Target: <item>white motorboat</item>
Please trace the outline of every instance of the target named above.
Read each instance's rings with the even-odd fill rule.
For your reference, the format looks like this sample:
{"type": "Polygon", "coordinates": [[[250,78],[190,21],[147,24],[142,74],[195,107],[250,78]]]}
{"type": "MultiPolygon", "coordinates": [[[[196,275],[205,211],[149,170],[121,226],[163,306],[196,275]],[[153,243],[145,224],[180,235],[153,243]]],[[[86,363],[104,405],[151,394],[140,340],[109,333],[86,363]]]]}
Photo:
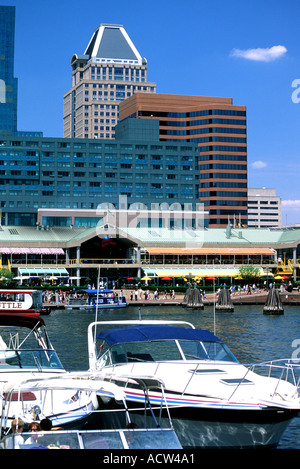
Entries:
{"type": "Polygon", "coordinates": [[[76,310],[76,309],[92,311],[98,309],[108,309],[123,308],[128,306],[126,299],[122,294],[122,296],[116,295],[114,291],[109,289],[82,289],[76,298],[70,298],[67,305],[66,304],[65,309],[70,310],[76,310]]]}
{"type": "MultiPolygon", "coordinates": [[[[298,389],[299,361],[286,360],[270,362],[256,365],[244,365],[239,362],[224,343],[213,334],[208,331],[196,329],[192,324],[173,321],[144,321],[105,321],[92,323],[88,330],[89,360],[90,371],[97,370],[103,373],[110,373],[112,381],[124,389],[128,403],[135,405],[143,400],[141,394],[123,376],[145,374],[163,380],[165,389],[165,397],[169,407],[174,428],[182,446],[186,448],[259,448],[276,447],[289,422],[297,415],[300,409],[300,401],[298,389]]],[[[160,391],[152,389],[148,396],[153,404],[160,398],[160,391]]]]}
{"type": "MultiPolygon", "coordinates": [[[[122,388],[105,380],[98,374],[71,372],[63,375],[58,375],[48,379],[30,380],[4,386],[2,391],[6,398],[2,400],[2,411],[1,428],[7,430],[2,432],[2,438],[0,442],[0,449],[30,449],[34,448],[53,449],[142,449],[178,449],[182,448],[172,426],[170,418],[168,426],[163,428],[160,420],[156,419],[151,409],[151,405],[148,398],[148,390],[153,386],[163,388],[162,382],[146,377],[130,379],[131,383],[144,394],[145,404],[143,411],[144,416],[138,427],[131,419],[131,414],[126,404],[126,397],[122,388]],[[53,399],[51,392],[70,390],[81,401],[82,407],[75,412],[87,423],[84,429],[60,430],[70,418],[74,422],[73,413],[69,414],[66,404],[66,411],[52,418],[53,424],[60,427],[54,431],[48,431],[28,432],[24,427],[22,433],[11,433],[7,424],[7,413],[13,394],[23,395],[30,392],[37,394],[41,393],[41,407],[53,406],[53,399]],[[90,414],[88,407],[84,405],[87,394],[96,393],[99,399],[107,405],[110,404],[111,409],[103,414],[101,409],[97,410],[93,415],[94,420],[89,421],[90,414]],[[144,417],[150,408],[153,416],[153,426],[145,426],[149,420],[144,417]],[[110,419],[102,418],[108,414],[112,417],[110,419]]],[[[26,407],[20,399],[16,411],[16,415],[23,420],[26,413],[26,407]]]]}
{"type": "MultiPolygon", "coordinates": [[[[24,315],[6,314],[2,313],[0,317],[0,386],[25,380],[48,378],[53,376],[66,374],[66,371],[62,365],[55,350],[50,342],[43,318],[28,314],[24,315]]],[[[47,409],[40,406],[40,398],[33,392],[25,393],[21,395],[14,393],[12,397],[9,412],[9,418],[13,419],[20,400],[24,403],[27,409],[23,419],[30,421],[39,418],[50,417],[61,412],[65,412],[67,406],[70,410],[77,410],[81,405],[70,391],[66,391],[62,392],[57,390],[53,401],[54,405],[51,409],[51,414],[47,415],[47,409]]],[[[85,404],[92,410],[97,407],[97,401],[96,397],[89,394],[86,399],[85,404]]],[[[77,416],[73,414],[74,420],[77,420],[77,416]]],[[[6,398],[3,394],[1,398],[6,398]]]]}

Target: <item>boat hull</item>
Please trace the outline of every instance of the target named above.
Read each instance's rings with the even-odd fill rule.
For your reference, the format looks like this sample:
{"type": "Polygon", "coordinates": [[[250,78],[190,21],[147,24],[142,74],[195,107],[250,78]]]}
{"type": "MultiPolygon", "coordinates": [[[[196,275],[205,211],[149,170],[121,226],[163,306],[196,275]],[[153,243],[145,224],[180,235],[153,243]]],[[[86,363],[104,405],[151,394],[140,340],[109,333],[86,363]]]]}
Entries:
{"type": "MultiPolygon", "coordinates": [[[[297,416],[298,411],[277,409],[248,410],[212,409],[189,407],[176,407],[168,406],[174,430],[181,444],[184,449],[210,449],[214,448],[225,449],[259,449],[276,448],[285,430],[293,418],[297,416]]],[[[101,416],[103,428],[116,428],[125,421],[125,414],[115,413],[112,420],[112,414],[104,412],[101,416]]],[[[137,402],[127,402],[133,421],[139,426],[144,426],[144,407],[137,402]]],[[[161,421],[162,425],[167,425],[168,417],[166,409],[164,408],[161,421]]]]}
{"type": "Polygon", "coordinates": [[[292,419],[297,415],[296,411],[267,410],[253,411],[239,411],[184,408],[179,409],[171,408],[170,411],[174,429],[183,448],[219,448],[223,449],[227,448],[236,449],[276,448],[286,428],[292,419]]]}

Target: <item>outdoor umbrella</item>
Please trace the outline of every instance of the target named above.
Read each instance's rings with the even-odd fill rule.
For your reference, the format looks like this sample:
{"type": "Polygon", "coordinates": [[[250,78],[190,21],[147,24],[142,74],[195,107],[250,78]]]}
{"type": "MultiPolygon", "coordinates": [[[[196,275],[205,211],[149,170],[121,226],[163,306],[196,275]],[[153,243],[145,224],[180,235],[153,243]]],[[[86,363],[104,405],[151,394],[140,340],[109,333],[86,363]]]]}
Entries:
{"type": "Polygon", "coordinates": [[[161,278],[161,280],[172,280],[172,278],[168,277],[165,277],[161,278]]]}

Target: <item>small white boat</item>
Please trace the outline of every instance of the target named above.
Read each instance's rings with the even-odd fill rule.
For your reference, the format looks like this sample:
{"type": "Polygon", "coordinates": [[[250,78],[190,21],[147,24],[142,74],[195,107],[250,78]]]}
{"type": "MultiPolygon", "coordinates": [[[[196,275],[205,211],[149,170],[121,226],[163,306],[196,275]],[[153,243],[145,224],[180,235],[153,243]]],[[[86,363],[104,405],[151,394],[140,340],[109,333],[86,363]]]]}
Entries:
{"type": "MultiPolygon", "coordinates": [[[[157,420],[152,410],[148,397],[149,386],[162,387],[162,382],[145,377],[131,379],[131,383],[144,394],[146,404],[143,411],[144,417],[139,426],[132,422],[130,413],[127,406],[124,392],[120,387],[105,380],[99,374],[81,373],[72,372],[61,376],[54,377],[50,379],[28,380],[20,383],[5,385],[2,392],[7,396],[2,401],[3,406],[1,423],[2,433],[2,438],[0,442],[0,449],[30,449],[34,448],[43,449],[137,449],[182,449],[169,419],[169,426],[162,429],[160,420],[157,420]],[[66,430],[28,432],[25,427],[22,433],[10,433],[6,418],[10,400],[13,394],[23,395],[27,392],[33,392],[37,394],[42,390],[43,406],[53,405],[52,391],[57,392],[57,390],[66,391],[71,391],[81,399],[82,407],[76,412],[81,422],[85,420],[86,427],[66,430]],[[99,398],[106,406],[111,405],[111,410],[105,410],[105,415],[109,414],[112,419],[103,419],[103,414],[101,408],[95,412],[96,417],[93,421],[89,422],[90,413],[88,407],[84,405],[87,394],[96,393],[99,398]],[[145,416],[149,409],[153,416],[153,425],[149,427],[145,426],[146,420],[145,416]],[[123,425],[116,426],[121,420],[123,425]],[[89,425],[93,427],[97,424],[97,428],[89,428],[89,425]]],[[[51,419],[54,426],[64,426],[68,420],[69,416],[67,411],[57,415],[53,414],[51,419]]],[[[20,400],[16,415],[24,421],[25,409],[24,403],[20,400]]],[[[71,418],[74,426],[73,410],[71,418]]]]}
{"type": "MultiPolygon", "coordinates": [[[[128,405],[136,405],[143,400],[141,394],[132,387],[129,380],[124,380],[122,376],[145,374],[164,381],[165,394],[175,431],[183,448],[259,448],[276,447],[289,422],[300,412],[299,381],[300,361],[286,360],[247,366],[240,363],[221,340],[208,331],[196,329],[192,324],[172,321],[104,321],[91,323],[88,330],[89,360],[90,371],[96,370],[111,374],[111,381],[122,387],[126,393],[128,405]]],[[[161,397],[160,391],[152,389],[148,396],[153,404],[161,397]]]]}
{"type": "Polygon", "coordinates": [[[43,306],[43,302],[42,298],[43,292],[39,290],[17,289],[2,289],[0,292],[0,314],[5,313],[13,314],[18,315],[22,314],[39,315],[46,315],[50,313],[50,308],[43,306]]]}
{"type": "Polygon", "coordinates": [[[65,309],[70,310],[74,310],[78,309],[83,310],[89,310],[117,308],[123,308],[128,306],[128,304],[125,297],[123,296],[116,295],[114,291],[109,289],[84,289],[79,291],[83,294],[83,297],[79,296],[78,298],[70,298],[68,303],[65,307],[65,309]]]}
{"type": "MultiPolygon", "coordinates": [[[[40,317],[28,314],[24,315],[6,314],[2,313],[0,317],[0,386],[31,379],[49,378],[58,374],[63,375],[67,373],[60,361],[56,352],[49,339],[45,325],[44,320],[40,317]]],[[[41,407],[39,403],[42,398],[34,393],[26,393],[21,397],[15,393],[12,397],[8,414],[9,418],[13,419],[16,414],[20,399],[25,403],[27,411],[26,417],[28,421],[33,420],[38,414],[45,417],[48,417],[46,408],[41,407]]],[[[66,407],[66,402],[68,402],[67,407],[75,411],[80,405],[70,391],[61,393],[58,389],[54,396],[54,411],[57,413],[63,412],[66,407]]],[[[93,409],[97,407],[97,399],[92,395],[86,402],[86,405],[93,409]]],[[[76,419],[75,413],[73,416],[76,419]]]]}
{"type": "Polygon", "coordinates": [[[88,386],[86,382],[82,385],[81,378],[65,372],[64,374],[53,375],[46,378],[42,376],[38,378],[29,379],[14,382],[13,381],[3,384],[1,391],[2,401],[2,409],[1,428],[3,433],[9,430],[11,421],[14,416],[17,416],[27,425],[34,420],[38,422],[44,418],[50,419],[54,427],[59,426],[63,428],[81,428],[90,414],[98,407],[95,390],[92,386],[88,386]]]}

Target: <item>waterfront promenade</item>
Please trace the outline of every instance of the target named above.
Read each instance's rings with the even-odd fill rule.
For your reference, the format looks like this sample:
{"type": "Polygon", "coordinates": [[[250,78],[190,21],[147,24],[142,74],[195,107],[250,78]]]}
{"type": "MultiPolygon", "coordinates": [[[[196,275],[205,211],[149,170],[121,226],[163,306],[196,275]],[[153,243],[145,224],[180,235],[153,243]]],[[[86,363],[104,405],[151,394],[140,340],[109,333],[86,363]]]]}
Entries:
{"type": "MultiPolygon", "coordinates": [[[[234,295],[231,297],[233,304],[265,304],[268,296],[268,292],[257,292],[259,293],[247,294],[243,293],[234,295]]],[[[133,306],[144,305],[150,306],[167,305],[180,305],[184,297],[184,294],[176,294],[175,299],[163,299],[161,295],[159,300],[150,299],[146,301],[142,299],[134,300],[132,301],[128,300],[129,305],[133,306]]],[[[300,304],[300,294],[296,290],[291,293],[280,294],[280,297],[283,304],[291,304],[295,305],[300,304]]],[[[207,294],[205,299],[203,299],[203,305],[210,305],[217,301],[217,294],[207,294]]]]}
{"type": "MultiPolygon", "coordinates": [[[[153,299],[153,297],[147,300],[138,298],[137,300],[130,300],[130,294],[131,290],[122,290],[125,296],[130,307],[131,306],[180,306],[184,297],[184,293],[176,293],[174,299],[168,298],[164,298],[164,296],[161,292],[159,299],[153,299]]],[[[233,304],[245,304],[254,305],[256,304],[263,305],[267,302],[268,291],[258,292],[249,294],[241,292],[231,296],[233,304]]],[[[286,292],[279,294],[283,305],[300,305],[300,293],[294,289],[291,293],[286,292]]],[[[212,293],[206,295],[206,298],[202,300],[204,305],[211,305],[217,301],[217,295],[212,293]]],[[[66,303],[62,301],[58,304],[45,302],[45,306],[50,307],[53,309],[59,308],[63,309],[66,303]]],[[[117,289],[116,293],[121,293],[117,289]]]]}

